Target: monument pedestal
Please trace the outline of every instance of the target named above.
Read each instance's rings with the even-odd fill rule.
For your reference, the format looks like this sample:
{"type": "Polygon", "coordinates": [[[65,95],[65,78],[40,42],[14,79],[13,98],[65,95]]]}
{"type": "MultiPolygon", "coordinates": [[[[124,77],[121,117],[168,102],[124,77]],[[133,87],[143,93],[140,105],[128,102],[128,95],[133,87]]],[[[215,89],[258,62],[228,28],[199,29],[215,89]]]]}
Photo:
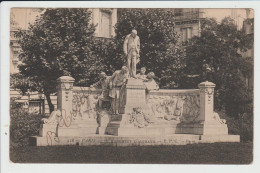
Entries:
{"type": "Polygon", "coordinates": [[[123,105],[120,109],[119,113],[122,114],[126,114],[131,113],[133,112],[133,108],[137,108],[139,107],[143,109],[146,109],[146,95],[145,91],[146,87],[144,86],[143,81],[139,79],[129,78],[125,87],[125,105],[123,105]]]}
{"type": "Polygon", "coordinates": [[[149,125],[149,126],[142,128],[137,127],[132,123],[131,122],[131,115],[129,114],[133,113],[135,108],[139,108],[143,111],[145,112],[148,107],[146,103],[146,88],[143,83],[143,81],[139,79],[129,78],[125,87],[125,105],[123,105],[120,109],[120,116],[119,114],[117,120],[111,121],[108,125],[106,129],[107,134],[111,135],[120,136],[163,136],[165,135],[165,131],[164,127],[156,126],[149,125]]]}
{"type": "Polygon", "coordinates": [[[135,126],[133,125],[135,124],[130,123],[130,114],[124,114],[122,115],[118,115],[118,117],[122,117],[118,119],[120,120],[110,122],[108,125],[106,130],[107,134],[117,136],[164,136],[165,134],[165,128],[161,126],[157,126],[152,124],[149,124],[147,127],[139,128],[135,126]]]}

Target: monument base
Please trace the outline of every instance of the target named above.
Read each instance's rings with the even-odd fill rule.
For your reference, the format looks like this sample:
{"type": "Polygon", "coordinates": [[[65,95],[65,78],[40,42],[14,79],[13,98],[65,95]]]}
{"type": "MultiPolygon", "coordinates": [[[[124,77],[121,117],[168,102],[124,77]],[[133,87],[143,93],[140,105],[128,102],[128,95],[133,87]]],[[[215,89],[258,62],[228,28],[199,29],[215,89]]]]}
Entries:
{"type": "Polygon", "coordinates": [[[180,124],[178,125],[179,131],[179,133],[184,134],[189,134],[206,135],[228,135],[228,129],[227,124],[209,123],[196,123],[192,124],[180,124]]]}
{"type": "Polygon", "coordinates": [[[57,136],[61,137],[65,136],[67,137],[76,136],[85,136],[97,134],[98,126],[98,124],[95,119],[80,119],[73,121],[70,123],[63,123],[62,125],[52,124],[43,124],[42,128],[40,130],[40,136],[44,137],[47,136],[57,136]]]}
{"type": "Polygon", "coordinates": [[[226,142],[240,142],[240,135],[201,135],[179,134],[173,134],[175,135],[163,136],[137,136],[133,137],[127,136],[121,136],[99,135],[93,135],[82,137],[51,137],[53,138],[47,136],[43,137],[39,137],[35,136],[29,138],[30,145],[37,146],[58,146],[68,145],[91,146],[100,146],[98,145],[107,146],[148,146],[153,145],[151,146],[160,145],[181,145],[192,144],[203,143],[226,142]]]}
{"type": "Polygon", "coordinates": [[[122,114],[124,115],[118,115],[119,118],[115,121],[111,121],[108,125],[106,129],[106,133],[101,133],[103,134],[107,134],[117,136],[163,136],[175,134],[183,134],[206,135],[228,135],[228,129],[227,124],[222,124],[218,123],[215,121],[205,123],[180,123],[180,121],[175,121],[157,120],[156,122],[149,124],[145,127],[140,127],[142,128],[137,127],[130,123],[129,123],[131,120],[130,115],[126,114],[122,114]]]}
{"type": "Polygon", "coordinates": [[[156,127],[137,128],[133,127],[121,127],[119,128],[115,127],[111,127],[111,126],[106,129],[108,135],[121,136],[164,136],[165,134],[165,130],[164,128],[156,127]]]}
{"type": "Polygon", "coordinates": [[[131,115],[129,114],[119,114],[121,115],[117,115],[117,116],[113,121],[109,122],[106,128],[106,132],[105,134],[117,136],[163,136],[167,133],[166,132],[165,126],[160,125],[162,124],[153,123],[145,124],[148,126],[143,127],[139,127],[134,124],[131,119],[131,115]]]}

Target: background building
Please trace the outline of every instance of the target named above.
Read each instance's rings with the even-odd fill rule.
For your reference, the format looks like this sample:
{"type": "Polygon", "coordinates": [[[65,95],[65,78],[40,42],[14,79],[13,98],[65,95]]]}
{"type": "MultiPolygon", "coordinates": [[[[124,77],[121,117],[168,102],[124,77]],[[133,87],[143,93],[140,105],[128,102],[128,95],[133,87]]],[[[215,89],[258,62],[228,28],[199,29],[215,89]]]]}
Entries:
{"type": "Polygon", "coordinates": [[[193,8],[189,9],[183,9],[179,8],[181,9],[174,9],[175,17],[175,21],[176,27],[175,25],[175,30],[180,36],[180,41],[185,42],[192,38],[194,36],[199,36],[200,34],[200,21],[204,19],[205,17],[204,18],[205,13],[203,9],[198,9],[193,8]]]}
{"type": "Polygon", "coordinates": [[[10,70],[11,74],[16,73],[20,72],[19,71],[17,67],[21,62],[20,61],[18,58],[20,49],[20,47],[17,43],[17,41],[14,35],[19,30],[17,29],[27,30],[29,26],[30,23],[34,23],[34,22],[39,15],[44,12],[44,9],[34,8],[29,8],[31,9],[25,8],[13,8],[12,10],[11,8],[10,21],[10,70]]]}
{"type": "Polygon", "coordinates": [[[200,22],[206,18],[214,18],[219,22],[226,17],[229,17],[233,19],[235,24],[236,25],[238,30],[239,30],[243,29],[244,23],[245,20],[249,18],[253,18],[254,14],[252,9],[207,9],[199,8],[201,9],[195,8],[177,8],[179,9],[174,9],[175,15],[175,22],[176,26],[175,28],[176,32],[180,35],[180,41],[184,42],[187,41],[194,36],[199,36],[200,34],[200,22]]]}
{"type": "MultiPolygon", "coordinates": [[[[254,19],[251,14],[252,14],[252,10],[248,9],[247,10],[247,14],[246,18],[243,22],[243,24],[242,31],[246,34],[252,38],[254,38],[254,19]]],[[[254,46],[252,46],[252,48],[247,50],[246,52],[241,52],[242,56],[242,57],[247,58],[253,65],[254,63],[254,46]]],[[[250,72],[252,73],[245,77],[245,80],[248,87],[250,89],[253,91],[254,81],[254,72],[252,71],[250,72]]]]}

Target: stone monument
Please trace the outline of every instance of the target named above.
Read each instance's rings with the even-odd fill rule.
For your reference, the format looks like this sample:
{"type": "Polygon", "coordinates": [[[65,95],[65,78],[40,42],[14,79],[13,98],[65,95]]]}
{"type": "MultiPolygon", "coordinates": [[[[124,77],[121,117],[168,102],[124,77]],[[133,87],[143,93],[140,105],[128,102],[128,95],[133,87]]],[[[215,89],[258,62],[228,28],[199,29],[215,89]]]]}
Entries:
{"type": "Polygon", "coordinates": [[[218,114],[214,111],[214,92],[215,84],[207,81],[199,84],[198,89],[172,90],[160,89],[153,79],[155,73],[151,72],[146,77],[142,72],[142,78],[136,77],[136,58],[139,57],[140,41],[135,29],[126,38],[124,44],[124,52],[127,58],[127,67],[123,66],[121,70],[116,71],[110,78],[103,74],[100,81],[101,89],[92,87],[79,87],[73,86],[74,82],[73,78],[69,76],[63,76],[58,79],[57,110],[53,111],[48,119],[43,119],[43,123],[40,131],[40,136],[31,137],[30,140],[33,145],[43,146],[48,145],[112,145],[118,146],[141,145],[181,145],[193,143],[214,142],[240,142],[240,135],[229,135],[226,121],[220,118],[218,114]],[[110,106],[106,107],[102,106],[104,102],[108,102],[110,106]],[[128,69],[130,74],[128,76],[128,69]]]}

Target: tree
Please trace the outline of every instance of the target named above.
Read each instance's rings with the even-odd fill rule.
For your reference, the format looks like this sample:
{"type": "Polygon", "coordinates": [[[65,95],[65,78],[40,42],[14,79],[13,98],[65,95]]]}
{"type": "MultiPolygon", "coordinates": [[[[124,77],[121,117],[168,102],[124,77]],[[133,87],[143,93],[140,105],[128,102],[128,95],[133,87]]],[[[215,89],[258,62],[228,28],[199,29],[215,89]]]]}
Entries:
{"type": "Polygon", "coordinates": [[[11,74],[10,77],[10,87],[14,88],[19,89],[19,91],[22,95],[26,95],[31,91],[40,91],[40,88],[36,88],[39,86],[37,84],[32,81],[34,80],[29,80],[31,79],[27,77],[27,78],[23,76],[23,75],[19,73],[14,73],[16,74],[11,74]]]}
{"type": "Polygon", "coordinates": [[[183,69],[185,66],[184,55],[184,51],[179,44],[178,40],[178,36],[174,30],[174,11],[166,9],[118,9],[118,20],[115,29],[116,33],[116,37],[109,43],[109,49],[105,49],[108,56],[103,56],[107,58],[104,62],[107,68],[105,69],[111,69],[110,74],[115,70],[122,68],[120,67],[127,61],[123,55],[123,43],[126,35],[130,34],[132,29],[136,29],[140,38],[141,44],[140,59],[140,63],[136,66],[140,68],[140,67],[145,66],[147,69],[147,71],[153,71],[159,79],[161,89],[162,88],[174,88],[174,82],[178,83],[180,81],[183,74],[183,69]]]}
{"type": "Polygon", "coordinates": [[[102,59],[96,55],[95,49],[99,42],[95,40],[93,35],[96,27],[91,23],[90,25],[91,13],[88,9],[61,9],[48,9],[36,20],[34,24],[30,25],[29,29],[25,31],[20,30],[16,35],[16,36],[21,47],[22,51],[19,57],[23,63],[18,66],[22,75],[31,79],[37,86],[37,91],[43,91],[47,99],[50,110],[50,112],[54,110],[54,106],[51,102],[50,95],[56,92],[56,79],[63,75],[69,75],[75,78],[75,83],[78,85],[88,85],[92,83],[97,79],[93,78],[103,69],[102,63],[102,59]]]}
{"type": "MultiPolygon", "coordinates": [[[[252,46],[252,38],[246,35],[242,32],[238,30],[233,20],[229,18],[224,18],[220,24],[214,19],[207,19],[202,22],[202,29],[200,37],[194,37],[188,44],[186,49],[187,53],[187,58],[186,60],[187,64],[186,73],[191,74],[198,74],[199,76],[197,83],[207,80],[216,83],[215,106],[219,109],[225,109],[228,114],[233,117],[237,117],[248,109],[252,102],[252,96],[246,84],[244,77],[252,71],[253,67],[252,63],[251,63],[241,56],[240,52],[245,51],[252,46]]],[[[189,81],[186,81],[185,85],[190,85],[189,81]]]]}

